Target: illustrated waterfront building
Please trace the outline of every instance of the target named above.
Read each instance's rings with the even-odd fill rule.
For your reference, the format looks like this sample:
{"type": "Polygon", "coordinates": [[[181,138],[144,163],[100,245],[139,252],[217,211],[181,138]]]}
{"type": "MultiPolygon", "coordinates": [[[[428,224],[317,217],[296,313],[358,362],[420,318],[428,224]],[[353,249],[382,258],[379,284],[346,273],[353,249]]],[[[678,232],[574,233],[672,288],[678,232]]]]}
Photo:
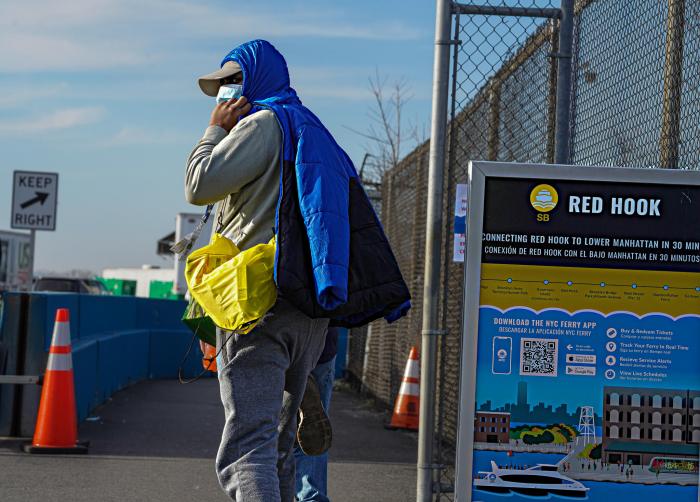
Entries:
{"type": "Polygon", "coordinates": [[[510,440],[510,425],[511,417],[510,413],[500,412],[477,411],[475,416],[474,433],[474,441],[478,442],[508,444],[510,440]]]}
{"type": "Polygon", "coordinates": [[[602,445],[604,461],[614,464],[619,463],[639,465],[677,465],[684,466],[675,470],[696,471],[700,440],[700,391],[690,390],[641,388],[627,387],[605,387],[603,407],[603,438],[602,445]]]}

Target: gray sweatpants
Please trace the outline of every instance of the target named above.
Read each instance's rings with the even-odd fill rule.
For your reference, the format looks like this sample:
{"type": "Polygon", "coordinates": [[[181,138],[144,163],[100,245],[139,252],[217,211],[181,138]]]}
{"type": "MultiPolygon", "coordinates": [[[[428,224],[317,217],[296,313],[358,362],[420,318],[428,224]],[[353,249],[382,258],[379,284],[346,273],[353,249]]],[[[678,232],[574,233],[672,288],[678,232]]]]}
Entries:
{"type": "Polygon", "coordinates": [[[221,330],[217,331],[217,346],[222,348],[219,360],[218,375],[226,419],[216,462],[217,476],[222,487],[233,501],[256,502],[293,501],[295,492],[295,464],[293,450],[296,434],[297,411],[303,396],[308,376],[316,364],[323,349],[328,319],[311,319],[283,299],[279,299],[264,322],[247,335],[237,335],[221,330]]]}

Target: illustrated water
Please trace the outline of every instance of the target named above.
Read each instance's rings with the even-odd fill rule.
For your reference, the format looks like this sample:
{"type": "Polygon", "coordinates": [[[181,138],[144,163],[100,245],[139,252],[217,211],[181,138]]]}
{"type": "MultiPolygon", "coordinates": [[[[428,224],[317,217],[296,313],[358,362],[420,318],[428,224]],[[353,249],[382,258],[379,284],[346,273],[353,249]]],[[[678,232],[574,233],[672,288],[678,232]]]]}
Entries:
{"type": "MultiPolygon", "coordinates": [[[[663,485],[649,485],[626,483],[581,481],[586,487],[590,488],[586,500],[593,502],[607,502],[612,501],[621,502],[634,501],[673,500],[673,502],[697,502],[698,486],[663,485]]],[[[510,457],[507,452],[481,451],[475,451],[473,473],[475,477],[479,471],[491,471],[490,460],[494,460],[501,467],[527,468],[539,464],[557,464],[564,456],[557,454],[515,453],[510,457]]],[[[510,502],[544,500],[582,500],[553,495],[534,497],[511,493],[503,494],[490,493],[480,490],[473,490],[472,495],[473,502],[510,502]]]]}

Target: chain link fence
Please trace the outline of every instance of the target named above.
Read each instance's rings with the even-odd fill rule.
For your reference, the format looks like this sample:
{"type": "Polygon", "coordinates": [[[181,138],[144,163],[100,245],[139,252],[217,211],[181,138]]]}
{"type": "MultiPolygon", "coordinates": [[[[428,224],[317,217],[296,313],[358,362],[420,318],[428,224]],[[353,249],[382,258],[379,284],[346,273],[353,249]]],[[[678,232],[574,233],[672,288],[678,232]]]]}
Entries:
{"type": "MultiPolygon", "coordinates": [[[[438,483],[449,493],[441,495],[450,500],[449,490],[453,485],[454,444],[456,440],[461,347],[463,283],[463,265],[453,261],[453,245],[456,184],[466,183],[468,162],[472,159],[539,162],[552,161],[554,153],[554,102],[556,82],[552,73],[557,61],[551,56],[555,51],[558,33],[554,22],[544,18],[507,17],[457,14],[454,21],[456,44],[453,63],[452,116],[449,129],[448,148],[448,166],[445,176],[443,208],[445,225],[443,230],[444,248],[441,283],[443,287],[440,303],[444,336],[439,340],[436,424],[436,462],[446,467],[439,471],[438,483]]],[[[523,1],[506,3],[508,7],[552,7],[549,3],[523,1]]],[[[499,1],[487,5],[502,5],[499,1]]]]}
{"type": "MultiPolygon", "coordinates": [[[[453,262],[455,185],[466,182],[469,159],[549,163],[554,159],[556,92],[559,21],[555,18],[464,14],[457,8],[454,17],[451,114],[443,202],[444,219],[440,309],[444,335],[440,338],[436,395],[436,463],[443,466],[437,480],[444,491],[437,498],[452,500],[454,449],[456,438],[462,326],[463,264],[453,262]]],[[[571,159],[574,164],[669,167],[696,169],[700,158],[700,23],[700,0],[637,0],[631,3],[614,0],[580,0],[576,3],[571,106],[571,159]]],[[[382,322],[351,333],[348,372],[363,388],[388,408],[393,406],[410,346],[420,344],[421,327],[429,144],[423,144],[406,157],[398,167],[386,173],[382,182],[382,220],[414,300],[409,317],[391,325],[382,322]]],[[[542,9],[559,8],[558,0],[529,0],[511,1],[483,0],[479,6],[542,9]]]]}
{"type": "Polygon", "coordinates": [[[421,302],[415,292],[423,290],[423,278],[424,246],[417,244],[423,242],[426,223],[425,207],[427,201],[428,143],[425,143],[408,155],[399,166],[386,174],[382,183],[382,221],[405,280],[413,295],[413,307],[406,318],[390,325],[383,322],[376,322],[365,328],[351,331],[349,341],[348,374],[351,380],[358,383],[382,404],[388,408],[392,406],[400,385],[402,375],[411,346],[419,346],[422,318],[421,302]]]}

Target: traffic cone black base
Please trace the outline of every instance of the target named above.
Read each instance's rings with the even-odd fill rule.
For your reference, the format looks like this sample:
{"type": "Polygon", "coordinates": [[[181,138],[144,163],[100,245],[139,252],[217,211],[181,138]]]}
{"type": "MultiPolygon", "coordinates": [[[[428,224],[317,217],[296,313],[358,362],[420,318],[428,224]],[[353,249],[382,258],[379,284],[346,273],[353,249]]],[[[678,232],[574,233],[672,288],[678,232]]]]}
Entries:
{"type": "Polygon", "coordinates": [[[27,444],[23,446],[23,450],[25,453],[38,454],[87,454],[88,452],[89,442],[81,442],[71,447],[49,447],[35,446],[31,444],[27,444]]]}

